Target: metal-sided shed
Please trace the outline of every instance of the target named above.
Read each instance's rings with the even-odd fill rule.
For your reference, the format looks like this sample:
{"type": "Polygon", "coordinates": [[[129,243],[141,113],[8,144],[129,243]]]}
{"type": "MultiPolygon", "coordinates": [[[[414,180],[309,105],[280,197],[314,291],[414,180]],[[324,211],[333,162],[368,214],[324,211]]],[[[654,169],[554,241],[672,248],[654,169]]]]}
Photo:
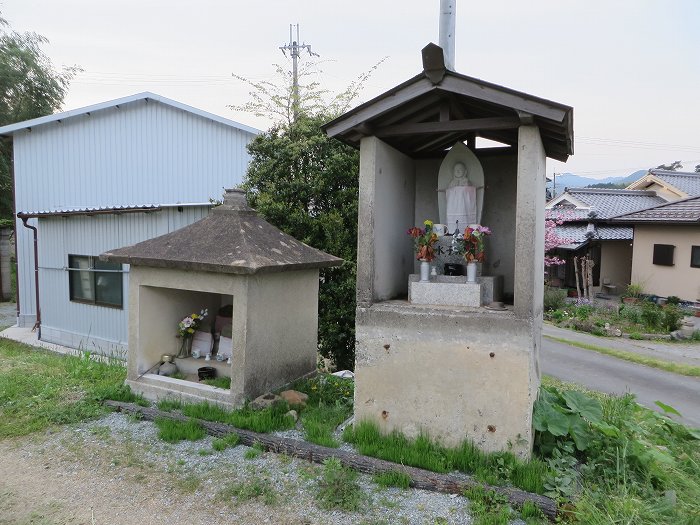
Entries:
{"type": "Polygon", "coordinates": [[[125,300],[129,276],[128,265],[102,265],[96,256],[110,248],[134,243],[178,229],[207,215],[211,206],[210,199],[220,198],[222,189],[242,182],[249,160],[246,147],[259,130],[151,93],[135,95],[0,128],[0,139],[12,141],[14,165],[18,273],[18,326],[38,326],[41,340],[103,353],[122,354],[127,350],[127,326],[128,308],[125,300]],[[38,260],[36,279],[33,234],[37,237],[38,260]],[[37,320],[37,300],[40,314],[37,320]]]}

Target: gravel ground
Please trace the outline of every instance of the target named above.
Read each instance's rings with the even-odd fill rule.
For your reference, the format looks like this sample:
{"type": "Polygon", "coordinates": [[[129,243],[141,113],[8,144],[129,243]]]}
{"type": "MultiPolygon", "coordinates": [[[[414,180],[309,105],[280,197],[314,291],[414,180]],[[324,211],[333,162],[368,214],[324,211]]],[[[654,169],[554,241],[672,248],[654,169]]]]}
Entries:
{"type": "Polygon", "coordinates": [[[12,326],[16,324],[16,304],[13,302],[0,302],[0,329],[3,329],[7,327],[12,326]]]}
{"type": "MultiPolygon", "coordinates": [[[[253,460],[243,458],[249,447],[241,446],[214,453],[211,448],[212,438],[208,437],[196,442],[166,443],[158,439],[156,426],[115,412],[99,420],[24,438],[0,442],[0,525],[20,523],[53,524],[168,524],[182,521],[189,524],[262,523],[298,525],[333,524],[469,524],[468,499],[418,490],[382,489],[372,482],[370,476],[360,475],[360,484],[367,495],[367,501],[360,513],[320,510],[315,501],[316,480],[320,473],[320,467],[301,460],[266,452],[253,460]],[[221,492],[232,485],[257,483],[273,489],[275,501],[266,505],[261,497],[243,501],[222,497],[221,492]]],[[[285,436],[299,438],[298,431],[286,431],[285,436]]]]}

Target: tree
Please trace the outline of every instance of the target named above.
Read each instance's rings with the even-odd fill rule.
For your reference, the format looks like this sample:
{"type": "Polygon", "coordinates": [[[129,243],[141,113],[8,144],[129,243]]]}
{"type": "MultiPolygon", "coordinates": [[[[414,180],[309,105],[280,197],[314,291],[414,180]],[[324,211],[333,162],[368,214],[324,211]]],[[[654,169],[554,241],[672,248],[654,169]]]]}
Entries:
{"type": "MultiPolygon", "coordinates": [[[[75,67],[70,67],[57,71],[41,48],[47,41],[44,37],[32,32],[19,33],[11,30],[7,22],[0,17],[0,126],[22,121],[50,114],[59,109],[67,92],[70,81],[79,69],[75,67]]],[[[13,215],[13,182],[10,170],[12,154],[10,144],[0,140],[0,219],[11,219],[13,215]]]]}
{"type": "Polygon", "coordinates": [[[544,259],[545,267],[563,265],[566,261],[550,253],[555,249],[560,246],[571,242],[571,239],[560,236],[557,232],[557,226],[563,225],[567,220],[571,220],[573,217],[571,213],[567,211],[548,211],[545,215],[545,257],[544,259]]]}
{"type": "Polygon", "coordinates": [[[657,169],[669,171],[676,171],[683,168],[681,161],[673,161],[672,163],[668,164],[664,164],[657,166],[656,170],[657,169]]]}
{"type": "MultiPolygon", "coordinates": [[[[294,237],[312,246],[342,258],[345,262],[338,268],[321,269],[319,287],[319,353],[333,360],[340,369],[354,367],[356,264],[359,151],[328,137],[320,127],[347,109],[377,64],[368,72],[363,74],[343,92],[331,98],[316,82],[299,85],[300,101],[294,118],[291,76],[280,66],[275,67],[282,80],[277,84],[269,82],[257,83],[238,77],[252,87],[250,103],[232,108],[272,118],[277,122],[270,130],[257,136],[248,147],[251,158],[244,186],[251,204],[268,221],[294,237]]],[[[302,70],[301,78],[310,75],[314,68],[308,67],[302,70]]]]}
{"type": "Polygon", "coordinates": [[[359,155],[357,151],[325,135],[319,127],[330,119],[322,113],[314,116],[303,115],[290,125],[279,125],[260,135],[248,147],[251,158],[245,184],[251,205],[271,223],[303,242],[344,259],[342,267],[321,270],[319,298],[319,350],[323,356],[332,358],[340,368],[352,368],[354,364],[355,270],[357,233],[357,216],[359,155]]]}

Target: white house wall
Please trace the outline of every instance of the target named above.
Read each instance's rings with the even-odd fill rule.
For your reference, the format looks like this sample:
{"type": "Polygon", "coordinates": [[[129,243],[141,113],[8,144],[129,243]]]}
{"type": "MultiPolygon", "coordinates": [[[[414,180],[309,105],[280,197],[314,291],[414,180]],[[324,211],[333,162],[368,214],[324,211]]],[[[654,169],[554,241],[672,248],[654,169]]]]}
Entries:
{"type": "Polygon", "coordinates": [[[68,255],[98,255],[110,249],[133,244],[177,229],[202,218],[208,214],[208,207],[185,207],[180,211],[174,207],[159,212],[85,217],[50,218],[39,220],[40,299],[42,316],[42,340],[101,353],[123,355],[128,345],[128,314],[127,307],[129,266],[124,264],[123,293],[123,309],[73,302],[69,301],[69,286],[68,255]]]}
{"type": "MultiPolygon", "coordinates": [[[[207,202],[211,198],[220,199],[224,189],[242,182],[249,161],[246,146],[254,137],[253,133],[222,124],[154,101],[140,100],[129,104],[79,116],[62,122],[53,122],[14,134],[14,154],[16,186],[16,207],[18,211],[34,211],[73,208],[207,202]]],[[[35,317],[32,233],[17,220],[18,276],[21,312],[20,325],[31,325],[35,317]]],[[[104,248],[117,248],[121,243],[111,243],[104,248]]],[[[85,237],[84,242],[102,242],[85,237]]],[[[46,240],[40,231],[40,245],[46,240]]]]}

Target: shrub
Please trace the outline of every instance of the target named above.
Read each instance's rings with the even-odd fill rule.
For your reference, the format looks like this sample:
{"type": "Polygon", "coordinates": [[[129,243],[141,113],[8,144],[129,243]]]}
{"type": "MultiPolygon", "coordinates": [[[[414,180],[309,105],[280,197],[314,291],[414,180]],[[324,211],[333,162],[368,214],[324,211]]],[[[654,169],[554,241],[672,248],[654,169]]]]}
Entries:
{"type": "Polygon", "coordinates": [[[663,314],[659,306],[649,301],[644,301],[642,305],[641,320],[648,331],[655,331],[662,328],[663,314]]]}
{"type": "Polygon", "coordinates": [[[567,291],[564,289],[556,288],[549,286],[545,286],[544,293],[544,311],[559,310],[565,307],[566,303],[565,299],[567,295],[567,291]]]}
{"type": "Polygon", "coordinates": [[[667,297],[667,304],[670,305],[679,305],[681,301],[679,297],[675,296],[671,296],[667,297]]]}
{"type": "Polygon", "coordinates": [[[683,315],[682,311],[676,306],[672,304],[668,304],[663,310],[663,325],[667,331],[671,332],[678,329],[680,325],[683,315]]]}

